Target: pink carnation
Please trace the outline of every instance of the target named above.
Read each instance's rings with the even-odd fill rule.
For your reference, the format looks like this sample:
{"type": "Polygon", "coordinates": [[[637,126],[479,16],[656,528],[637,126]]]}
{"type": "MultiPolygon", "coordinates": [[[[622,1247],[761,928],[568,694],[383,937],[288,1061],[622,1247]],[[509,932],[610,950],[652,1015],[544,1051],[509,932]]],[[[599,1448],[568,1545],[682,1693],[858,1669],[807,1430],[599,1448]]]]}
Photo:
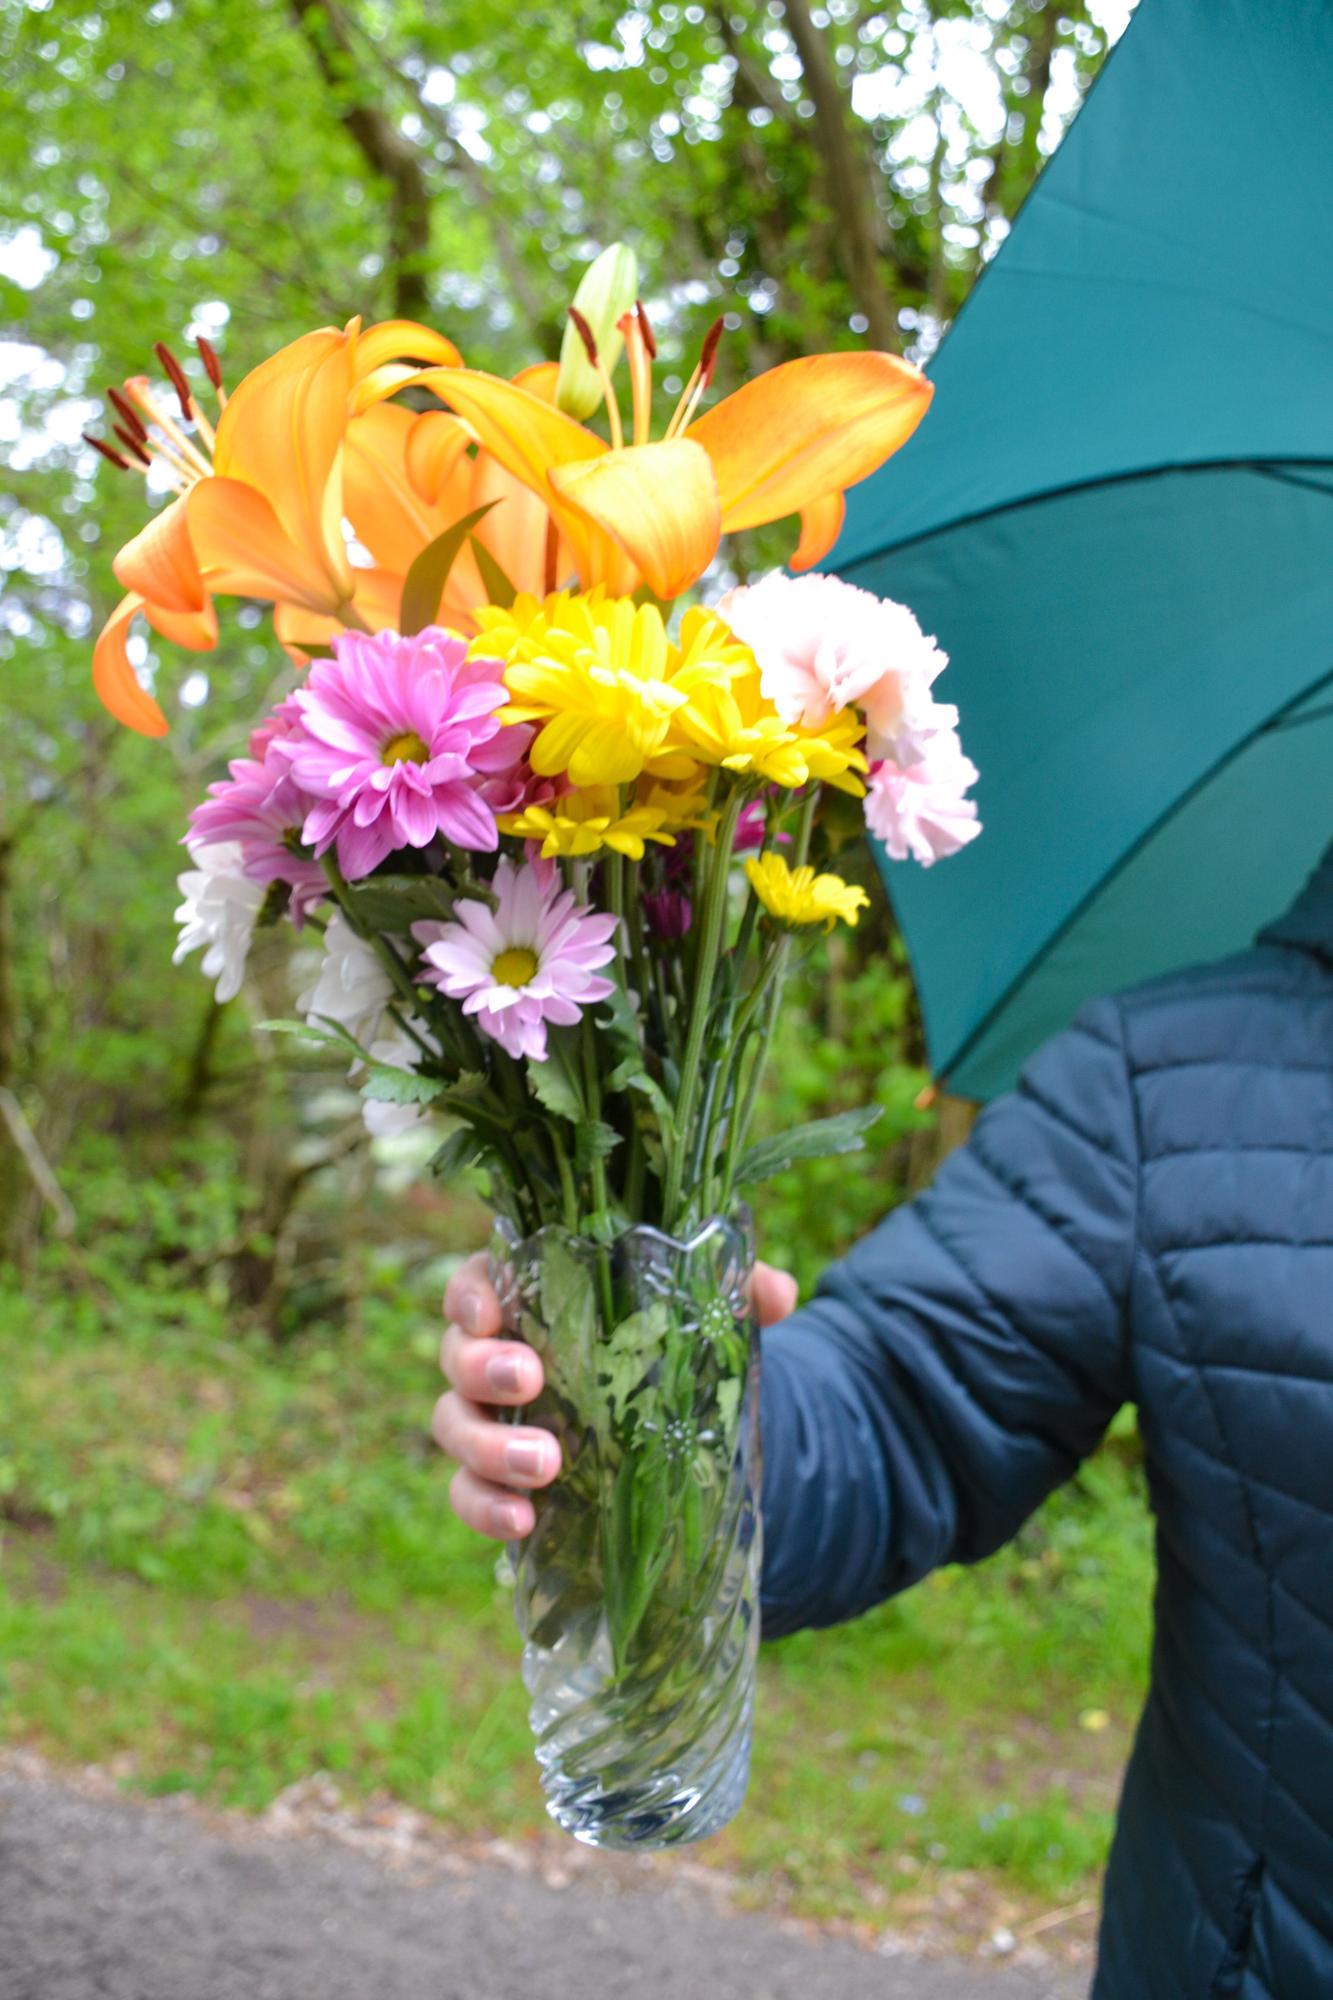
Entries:
{"type": "Polygon", "coordinates": [[[884,757],[896,731],[913,723],[930,700],[929,688],[948,660],[906,607],[827,575],[790,576],[774,571],[754,585],[732,589],[717,606],[719,614],[755,655],[760,668],[762,690],[785,721],[816,729],[849,705],[859,707],[867,718],[869,757],[884,757]]]}
{"type": "Polygon", "coordinates": [[[456,904],[456,921],[417,923],[412,932],[423,949],[422,977],[463,1005],[463,1011],[512,1056],[543,1062],[547,1055],[547,1024],[577,1024],[584,1007],[611,995],[613,983],[596,972],[615,956],[616,917],[580,907],[571,891],[562,889],[556,864],[538,859],[520,865],[502,857],[492,882],[497,908],[469,898],[456,904]]]}
{"type": "Polygon", "coordinates": [[[868,828],[883,842],[891,858],[902,861],[912,855],[925,867],[958,851],[982,831],[975,802],[963,796],[980,774],[963,752],[956,731],[947,726],[913,745],[906,766],[888,759],[871,766],[864,812],[868,828]]]}
{"type": "Polygon", "coordinates": [[[427,847],[438,836],[469,850],[492,850],[499,844],[493,810],[479,794],[483,782],[512,768],[517,751],[504,737],[496,712],[507,702],[500,662],[467,659],[466,643],[432,627],[416,636],[343,634],[334,639],[334,659],[316,661],[295,697],[301,727],[280,746],[297,783],[315,797],[303,834],[318,856],[336,845],[339,865],[350,880],[367,876],[395,849],[427,847]]]}

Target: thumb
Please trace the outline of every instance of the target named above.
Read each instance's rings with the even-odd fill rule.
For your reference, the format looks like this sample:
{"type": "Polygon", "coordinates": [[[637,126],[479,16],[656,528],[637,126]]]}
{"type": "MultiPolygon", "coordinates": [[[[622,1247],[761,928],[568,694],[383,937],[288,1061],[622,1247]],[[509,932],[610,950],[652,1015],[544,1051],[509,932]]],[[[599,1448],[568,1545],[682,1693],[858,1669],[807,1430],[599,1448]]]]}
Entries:
{"type": "Polygon", "coordinates": [[[799,1288],[794,1275],[760,1261],[755,1264],[751,1285],[751,1304],[761,1327],[769,1326],[785,1318],[795,1309],[799,1295],[799,1288]]]}

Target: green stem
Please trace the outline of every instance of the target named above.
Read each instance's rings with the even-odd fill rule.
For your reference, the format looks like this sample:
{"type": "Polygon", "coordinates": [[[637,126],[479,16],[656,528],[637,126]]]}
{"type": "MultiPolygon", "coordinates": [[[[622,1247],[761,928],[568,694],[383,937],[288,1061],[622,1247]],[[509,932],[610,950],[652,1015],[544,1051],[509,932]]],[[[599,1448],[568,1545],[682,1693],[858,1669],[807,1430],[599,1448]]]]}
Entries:
{"type": "Polygon", "coordinates": [[[722,816],[704,894],[695,961],[695,975],[687,1038],[676,1108],[677,1141],[671,1149],[666,1182],[664,1225],[669,1231],[677,1226],[682,1177],[690,1140],[690,1128],[699,1082],[699,1068],[711,1010],[712,994],[724,924],[735,827],[746,796],[745,787],[735,786],[722,816]]]}

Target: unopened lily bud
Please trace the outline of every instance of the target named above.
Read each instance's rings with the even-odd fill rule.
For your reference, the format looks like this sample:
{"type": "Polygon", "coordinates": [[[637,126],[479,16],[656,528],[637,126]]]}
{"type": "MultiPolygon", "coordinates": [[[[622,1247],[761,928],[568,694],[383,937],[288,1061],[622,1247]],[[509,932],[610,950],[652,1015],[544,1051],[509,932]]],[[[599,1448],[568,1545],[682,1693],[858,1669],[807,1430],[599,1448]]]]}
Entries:
{"type": "MultiPolygon", "coordinates": [[[[604,250],[585,271],[573,302],[608,373],[613,372],[625,344],[616,322],[634,306],[638,288],[638,271],[636,255],[628,245],[616,243],[604,250]]],[[[568,322],[562,342],[555,402],[562,411],[582,420],[592,415],[602,401],[602,383],[586,352],[585,339],[574,322],[568,322]]]]}

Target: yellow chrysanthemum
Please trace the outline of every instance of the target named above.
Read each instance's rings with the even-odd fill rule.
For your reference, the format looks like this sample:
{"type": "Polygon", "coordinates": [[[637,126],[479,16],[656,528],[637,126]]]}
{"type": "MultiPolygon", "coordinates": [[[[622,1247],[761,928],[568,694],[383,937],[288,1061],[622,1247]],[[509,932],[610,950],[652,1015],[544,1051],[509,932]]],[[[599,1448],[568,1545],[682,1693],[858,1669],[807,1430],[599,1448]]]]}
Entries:
{"type": "Polygon", "coordinates": [[[818,730],[784,722],[771,701],[762,692],[757,667],[724,679],[699,681],[691,687],[689,701],[672,716],[671,739],[701,761],[794,790],[816,778],[859,797],[864,791],[860,775],[868,769],[863,749],[864,719],[852,708],[836,713],[818,730]]]}
{"type": "Polygon", "coordinates": [[[744,870],[756,895],[766,911],[779,922],[795,926],[809,926],[823,922],[829,931],[839,919],[854,927],[858,921],[860,910],[870,905],[865,891],[830,873],[818,874],[808,864],[792,870],[783,856],[772,852],[747,860],[744,870]]]}
{"type": "Polygon", "coordinates": [[[529,805],[523,812],[498,817],[500,832],[540,842],[543,858],[588,856],[606,847],[633,860],[642,860],[647,840],[673,846],[672,814],[649,804],[634,803],[622,811],[615,786],[600,786],[573,791],[547,805],[529,805]]]}
{"type": "Polygon", "coordinates": [[[538,725],[529,756],[533,769],[543,777],[566,773],[577,788],[628,783],[645,771],[685,777],[692,767],[688,757],[666,746],[672,717],[688,700],[687,686],[674,684],[681,657],[669,640],[660,610],[596,591],[584,594],[558,593],[540,603],[521,596],[504,612],[488,606],[478,614],[479,633],[472,654],[502,659],[511,699],[500,719],[538,725]]]}

